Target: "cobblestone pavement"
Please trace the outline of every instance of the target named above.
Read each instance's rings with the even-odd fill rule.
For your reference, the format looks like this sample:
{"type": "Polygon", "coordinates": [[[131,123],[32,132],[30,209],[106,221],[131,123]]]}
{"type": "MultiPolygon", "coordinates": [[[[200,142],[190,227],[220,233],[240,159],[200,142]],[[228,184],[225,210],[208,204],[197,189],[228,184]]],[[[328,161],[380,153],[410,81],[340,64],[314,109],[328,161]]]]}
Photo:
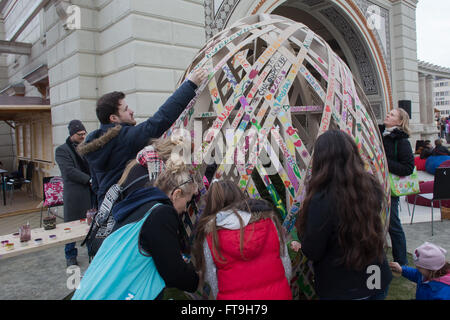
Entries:
{"type": "MultiPolygon", "coordinates": [[[[0,259],[0,300],[61,300],[73,291],[67,287],[67,281],[71,285],[70,277],[74,275],[73,272],[67,273],[66,263],[64,253],[64,246],[52,248],[3,260],[0,259]]],[[[434,227],[434,236],[431,236],[431,222],[419,222],[431,218],[429,208],[417,206],[414,220],[418,223],[409,224],[409,216],[404,200],[400,214],[406,236],[408,253],[412,251],[427,240],[443,247],[450,252],[450,220],[439,221],[441,215],[435,216],[434,227]]],[[[79,268],[83,274],[89,265],[86,248],[81,246],[77,242],[79,268]]],[[[0,223],[3,231],[7,230],[12,233],[7,227],[9,222],[20,223],[17,217],[0,219],[0,223]]],[[[31,216],[23,215],[22,220],[36,223],[31,216]]],[[[11,226],[10,230],[15,230],[16,226],[11,226]]],[[[440,213],[437,208],[435,214],[440,213]]]]}

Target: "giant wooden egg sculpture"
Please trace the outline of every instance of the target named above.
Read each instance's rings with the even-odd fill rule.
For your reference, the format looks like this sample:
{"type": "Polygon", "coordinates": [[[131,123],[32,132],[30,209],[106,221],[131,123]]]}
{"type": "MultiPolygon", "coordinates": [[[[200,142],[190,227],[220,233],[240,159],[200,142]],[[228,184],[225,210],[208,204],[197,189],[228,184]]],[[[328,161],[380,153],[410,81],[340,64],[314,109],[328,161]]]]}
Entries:
{"type": "MultiPolygon", "coordinates": [[[[385,189],[386,199],[381,217],[385,222],[389,214],[389,197],[390,191],[387,166],[381,136],[368,101],[346,64],[335,54],[324,40],[302,24],[280,16],[270,15],[255,15],[240,20],[208,41],[185,73],[185,77],[196,68],[205,67],[210,73],[209,80],[198,88],[197,94],[177,121],[165,135],[172,135],[176,129],[187,129],[194,141],[190,160],[200,169],[214,160],[218,167],[214,178],[232,179],[252,197],[270,197],[277,207],[286,230],[291,231],[301,204],[304,186],[309,174],[314,143],[318,136],[330,129],[341,129],[353,137],[366,164],[366,168],[377,177],[385,189]]],[[[310,283],[311,275],[308,265],[300,256],[293,264],[297,271],[293,283],[297,294],[310,298],[314,294],[310,283]]]]}

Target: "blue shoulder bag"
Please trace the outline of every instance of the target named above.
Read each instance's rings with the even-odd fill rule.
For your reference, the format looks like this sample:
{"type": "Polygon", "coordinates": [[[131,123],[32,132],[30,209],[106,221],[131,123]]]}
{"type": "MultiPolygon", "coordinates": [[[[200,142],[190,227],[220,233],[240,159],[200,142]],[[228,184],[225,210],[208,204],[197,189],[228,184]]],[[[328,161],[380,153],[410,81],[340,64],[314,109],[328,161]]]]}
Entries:
{"type": "Polygon", "coordinates": [[[139,247],[139,236],[141,228],[144,223],[153,210],[162,203],[156,203],[145,215],[142,219],[134,223],[127,224],[114,232],[108,237],[104,241],[91,263],[82,279],[79,287],[71,300],[152,300],[156,298],[165,287],[165,283],[158,272],[152,257],[142,253],[139,247]]]}

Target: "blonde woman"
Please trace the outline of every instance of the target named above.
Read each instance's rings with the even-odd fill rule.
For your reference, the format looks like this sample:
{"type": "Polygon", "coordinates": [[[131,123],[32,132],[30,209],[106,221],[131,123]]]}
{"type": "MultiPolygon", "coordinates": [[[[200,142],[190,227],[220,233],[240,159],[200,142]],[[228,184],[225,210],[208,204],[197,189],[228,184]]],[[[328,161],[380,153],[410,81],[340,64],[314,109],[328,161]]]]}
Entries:
{"type": "Polygon", "coordinates": [[[184,148],[187,142],[182,136],[180,137],[173,137],[165,139],[161,138],[154,140],[152,144],[146,147],[139,152],[135,160],[129,161],[119,181],[108,190],[102,203],[98,213],[95,217],[95,223],[93,223],[85,240],[82,244],[86,243],[90,260],[94,257],[106,237],[113,231],[117,229],[116,221],[121,220],[129,213],[121,209],[127,202],[122,202],[130,197],[137,204],[141,204],[146,198],[146,194],[139,193],[135,193],[136,191],[153,185],[158,176],[165,168],[165,162],[172,156],[177,158],[177,151],[184,148]]]}
{"type": "MultiPolygon", "coordinates": [[[[388,164],[389,172],[399,176],[408,176],[412,174],[414,169],[414,157],[410,143],[408,139],[410,134],[409,125],[409,115],[404,109],[398,108],[390,111],[387,115],[384,121],[385,129],[383,133],[383,142],[388,164]]],[[[391,205],[390,216],[389,233],[391,238],[392,246],[393,259],[401,265],[407,265],[406,244],[406,238],[398,215],[399,197],[391,196],[391,205]]]]}
{"type": "Polygon", "coordinates": [[[199,179],[191,174],[180,158],[168,159],[165,165],[165,170],[159,174],[153,186],[141,187],[130,194],[114,208],[113,213],[116,223],[113,233],[106,238],[85,274],[79,288],[73,296],[74,300],[123,300],[136,299],[143,300],[162,299],[164,287],[174,287],[184,291],[193,292],[197,289],[199,278],[192,265],[185,263],[182,256],[186,249],[180,231],[182,227],[179,215],[185,211],[187,205],[198,191],[199,179]]]}

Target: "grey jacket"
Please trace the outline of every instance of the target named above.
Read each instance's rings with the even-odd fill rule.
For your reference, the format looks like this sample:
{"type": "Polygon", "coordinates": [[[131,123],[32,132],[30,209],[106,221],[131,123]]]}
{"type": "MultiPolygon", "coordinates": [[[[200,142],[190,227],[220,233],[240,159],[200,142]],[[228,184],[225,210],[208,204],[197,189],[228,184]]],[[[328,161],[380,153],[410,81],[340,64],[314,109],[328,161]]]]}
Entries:
{"type": "Polygon", "coordinates": [[[57,148],[55,152],[55,159],[60,169],[64,184],[64,221],[67,222],[77,220],[86,217],[86,211],[90,209],[92,205],[91,203],[90,176],[88,166],[86,162],[76,151],[69,138],[68,138],[65,143],[57,148]]]}

